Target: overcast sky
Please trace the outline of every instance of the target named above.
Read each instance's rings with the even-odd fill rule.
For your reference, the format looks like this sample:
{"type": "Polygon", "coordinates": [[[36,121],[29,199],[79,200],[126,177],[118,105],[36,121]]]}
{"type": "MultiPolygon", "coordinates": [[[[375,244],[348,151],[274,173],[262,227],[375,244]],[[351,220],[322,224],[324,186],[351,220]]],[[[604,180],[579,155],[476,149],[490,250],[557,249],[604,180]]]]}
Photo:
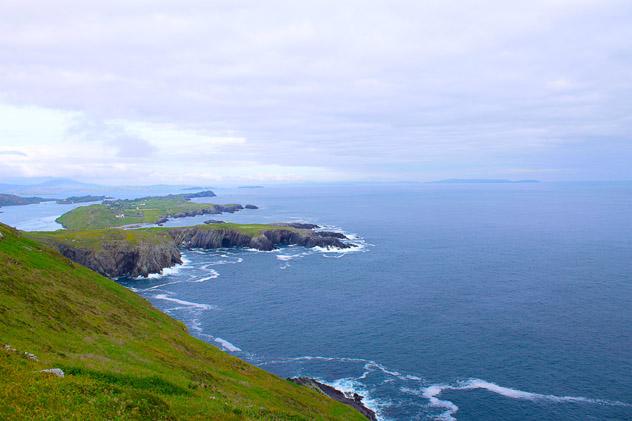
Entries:
{"type": "Polygon", "coordinates": [[[271,1],[57,1],[0,0],[0,178],[20,176],[61,176],[105,183],[178,183],[264,181],[424,181],[443,178],[535,178],[545,180],[632,179],[632,0],[428,1],[419,0],[271,1]]]}

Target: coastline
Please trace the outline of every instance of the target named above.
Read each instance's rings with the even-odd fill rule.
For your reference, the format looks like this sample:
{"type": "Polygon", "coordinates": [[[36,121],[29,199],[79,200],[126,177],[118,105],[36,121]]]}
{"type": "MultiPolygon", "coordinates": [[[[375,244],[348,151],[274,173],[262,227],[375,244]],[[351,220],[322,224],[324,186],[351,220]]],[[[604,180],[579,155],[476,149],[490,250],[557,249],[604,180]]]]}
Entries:
{"type": "Polygon", "coordinates": [[[307,387],[311,389],[319,392],[341,403],[348,405],[355,409],[371,421],[377,421],[378,419],[375,412],[363,404],[364,397],[356,393],[350,396],[340,390],[309,377],[293,377],[287,379],[296,384],[307,387]]]}

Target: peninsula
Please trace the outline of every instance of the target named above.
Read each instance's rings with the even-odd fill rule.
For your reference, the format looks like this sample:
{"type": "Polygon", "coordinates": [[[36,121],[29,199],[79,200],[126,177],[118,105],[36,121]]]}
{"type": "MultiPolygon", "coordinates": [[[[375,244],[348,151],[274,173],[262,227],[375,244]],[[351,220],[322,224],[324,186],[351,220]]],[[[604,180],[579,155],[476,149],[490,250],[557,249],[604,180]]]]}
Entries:
{"type": "Polygon", "coordinates": [[[342,233],[318,231],[316,225],[296,224],[248,224],[213,223],[187,227],[175,228],[159,227],[128,230],[117,228],[78,231],[60,230],[53,232],[29,232],[24,235],[52,246],[65,256],[108,277],[145,277],[181,263],[181,248],[193,248],[210,249],[240,247],[268,251],[280,246],[298,245],[310,248],[317,247],[328,249],[346,249],[354,247],[342,233]]]}
{"type": "Polygon", "coordinates": [[[99,196],[88,195],[84,196],[72,196],[65,199],[61,199],[56,201],[57,204],[70,204],[85,203],[102,201],[108,198],[107,196],[99,196]]]}
{"type": "Polygon", "coordinates": [[[161,224],[172,218],[211,214],[232,213],[243,209],[243,205],[235,204],[227,204],[223,205],[194,202],[190,199],[212,197],[216,195],[211,191],[204,191],[196,193],[171,195],[163,196],[151,196],[134,199],[108,200],[101,204],[78,207],[60,216],[55,220],[65,228],[73,230],[81,230],[120,227],[136,224],[161,224]]]}

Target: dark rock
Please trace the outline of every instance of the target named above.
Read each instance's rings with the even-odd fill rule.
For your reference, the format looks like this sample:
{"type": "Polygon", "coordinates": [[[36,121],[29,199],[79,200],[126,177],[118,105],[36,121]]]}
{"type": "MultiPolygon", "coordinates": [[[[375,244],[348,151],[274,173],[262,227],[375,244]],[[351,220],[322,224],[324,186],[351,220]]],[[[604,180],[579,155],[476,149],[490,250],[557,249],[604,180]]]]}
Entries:
{"type": "Polygon", "coordinates": [[[247,204],[243,207],[246,209],[259,209],[259,207],[255,205],[249,204],[247,204]]]}
{"type": "Polygon", "coordinates": [[[348,239],[348,237],[343,234],[339,232],[323,231],[316,231],[315,234],[322,237],[328,237],[342,239],[348,239]]]}
{"type": "Polygon", "coordinates": [[[251,237],[234,230],[226,229],[201,229],[194,227],[181,228],[168,231],[175,243],[183,247],[211,249],[219,248],[240,247],[248,247],[251,241],[251,237]]]}
{"type": "Polygon", "coordinates": [[[299,377],[287,379],[292,382],[304,386],[321,393],[337,401],[352,407],[362,414],[368,419],[373,421],[377,421],[377,417],[374,411],[370,409],[363,404],[363,396],[356,393],[352,395],[348,395],[339,390],[308,377],[299,377]]]}
{"type": "Polygon", "coordinates": [[[318,225],[309,223],[275,223],[270,225],[277,226],[290,227],[300,229],[315,229],[320,228],[318,225]]]}

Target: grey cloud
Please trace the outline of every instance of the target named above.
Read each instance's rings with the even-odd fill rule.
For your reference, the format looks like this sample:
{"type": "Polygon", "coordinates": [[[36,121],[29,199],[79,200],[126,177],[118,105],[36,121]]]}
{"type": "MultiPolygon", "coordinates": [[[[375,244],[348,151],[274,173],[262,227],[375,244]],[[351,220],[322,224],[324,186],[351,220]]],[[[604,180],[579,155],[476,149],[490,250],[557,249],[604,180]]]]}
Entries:
{"type": "MultiPolygon", "coordinates": [[[[380,166],[396,175],[398,166],[415,162],[457,172],[465,166],[485,165],[500,169],[523,159],[534,165],[571,165],[562,160],[580,142],[588,156],[604,142],[584,143],[595,137],[630,141],[632,106],[632,2],[613,0],[537,0],[529,2],[481,1],[438,2],[430,1],[236,1],[130,2],[119,0],[96,4],[78,1],[43,2],[25,0],[0,7],[4,19],[0,29],[0,89],[7,101],[83,111],[104,120],[119,118],[163,122],[206,131],[233,130],[248,138],[248,147],[238,149],[241,157],[260,162],[350,169],[360,173],[380,166]]],[[[151,144],[116,125],[84,121],[71,135],[111,145],[120,157],[150,156],[155,150],[151,144]]],[[[590,178],[590,164],[577,171],[577,178],[590,178]]]]}
{"type": "Polygon", "coordinates": [[[115,149],[117,157],[124,158],[142,158],[152,156],[158,149],[148,141],[140,137],[131,134],[120,124],[109,122],[105,122],[99,119],[87,117],[83,115],[74,120],[73,124],[67,129],[67,136],[87,142],[99,142],[115,149]]]}

